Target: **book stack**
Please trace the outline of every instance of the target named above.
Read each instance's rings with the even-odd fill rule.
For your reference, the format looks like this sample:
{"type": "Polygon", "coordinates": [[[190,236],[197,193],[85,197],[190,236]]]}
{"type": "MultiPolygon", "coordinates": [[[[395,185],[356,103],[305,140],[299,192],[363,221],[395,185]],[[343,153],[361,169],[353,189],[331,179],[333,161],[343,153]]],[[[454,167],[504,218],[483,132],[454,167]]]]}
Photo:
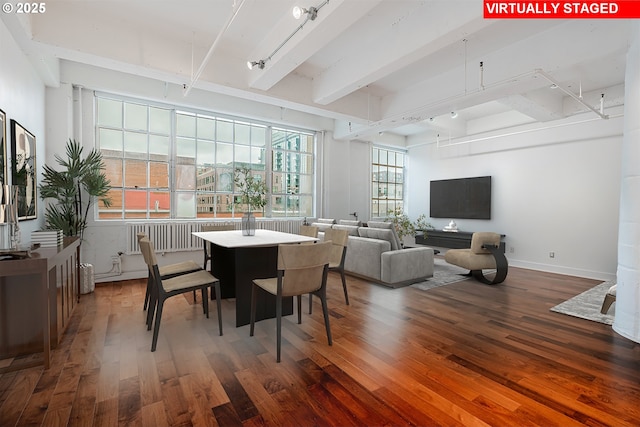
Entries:
{"type": "Polygon", "coordinates": [[[41,230],[37,231],[32,231],[31,235],[31,239],[32,243],[39,243],[41,247],[55,247],[59,246],[63,244],[63,234],[62,230],[41,230]]]}

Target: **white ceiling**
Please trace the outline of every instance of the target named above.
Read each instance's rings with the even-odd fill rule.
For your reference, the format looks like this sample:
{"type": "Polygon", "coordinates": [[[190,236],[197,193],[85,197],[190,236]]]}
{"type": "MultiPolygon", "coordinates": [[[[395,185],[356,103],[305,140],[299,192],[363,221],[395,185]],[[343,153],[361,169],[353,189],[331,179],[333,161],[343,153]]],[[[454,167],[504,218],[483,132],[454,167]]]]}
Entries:
{"type": "Polygon", "coordinates": [[[45,13],[28,15],[2,14],[3,21],[41,70],[45,82],[54,86],[58,78],[50,58],[84,63],[129,72],[185,86],[185,103],[192,87],[254,100],[336,119],[334,133],[337,138],[364,138],[385,131],[407,136],[416,134],[460,136],[511,125],[558,119],[589,110],[568,93],[599,111],[601,94],[605,94],[604,109],[623,104],[626,53],[630,35],[629,20],[485,20],[482,16],[482,0],[331,0],[325,4],[320,0],[75,0],[47,0],[45,13]],[[291,12],[294,4],[307,8],[320,6],[316,20],[310,20],[283,44],[306,19],[295,20],[291,12]],[[263,69],[248,70],[246,62],[270,58],[263,69]],[[558,82],[560,89],[550,89],[552,82],[558,82]],[[456,119],[451,118],[451,111],[459,113],[456,119]]]}

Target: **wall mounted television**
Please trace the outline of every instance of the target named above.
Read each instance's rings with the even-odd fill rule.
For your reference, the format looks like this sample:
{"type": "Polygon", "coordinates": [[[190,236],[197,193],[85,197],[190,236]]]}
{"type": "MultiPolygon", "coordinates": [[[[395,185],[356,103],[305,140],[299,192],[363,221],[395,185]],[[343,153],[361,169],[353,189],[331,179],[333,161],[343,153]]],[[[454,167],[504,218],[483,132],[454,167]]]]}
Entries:
{"type": "Polygon", "coordinates": [[[484,176],[480,177],[475,177],[454,179],[436,180],[430,182],[430,217],[435,218],[468,219],[491,219],[491,176],[484,176]]]}

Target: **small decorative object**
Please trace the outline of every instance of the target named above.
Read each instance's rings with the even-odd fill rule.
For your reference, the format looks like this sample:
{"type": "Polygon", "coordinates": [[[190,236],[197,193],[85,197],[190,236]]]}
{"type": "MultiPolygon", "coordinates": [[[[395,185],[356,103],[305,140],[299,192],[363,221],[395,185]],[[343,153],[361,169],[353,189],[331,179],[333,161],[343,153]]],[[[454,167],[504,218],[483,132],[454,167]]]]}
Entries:
{"type": "Polygon", "coordinates": [[[36,203],[37,199],[36,192],[36,137],[14,120],[11,120],[11,132],[12,138],[11,142],[12,162],[12,184],[19,187],[19,202],[17,208],[18,220],[36,219],[37,215],[36,203]]]}
{"type": "Polygon", "coordinates": [[[266,183],[259,174],[253,174],[249,167],[239,167],[234,170],[234,181],[236,192],[240,193],[239,199],[233,203],[239,206],[246,205],[247,209],[242,218],[242,234],[246,236],[251,236],[255,235],[256,223],[256,219],[251,210],[258,209],[263,209],[267,202],[266,195],[268,191],[266,183]]]}
{"type": "Polygon", "coordinates": [[[458,230],[458,228],[456,222],[453,220],[452,219],[448,225],[444,227],[443,231],[453,232],[457,232],[458,230]]]}
{"type": "Polygon", "coordinates": [[[2,227],[2,233],[0,233],[0,248],[7,249],[13,249],[17,248],[20,242],[20,233],[18,216],[19,186],[7,185],[2,185],[0,188],[0,224],[2,227]]]}
{"type": "Polygon", "coordinates": [[[242,234],[246,236],[251,236],[255,235],[256,223],[256,218],[252,212],[245,212],[242,217],[241,224],[242,234]]]}
{"type": "Polygon", "coordinates": [[[4,111],[0,110],[0,185],[5,185],[8,181],[6,165],[7,165],[7,156],[5,135],[6,121],[6,116],[4,111]]]}

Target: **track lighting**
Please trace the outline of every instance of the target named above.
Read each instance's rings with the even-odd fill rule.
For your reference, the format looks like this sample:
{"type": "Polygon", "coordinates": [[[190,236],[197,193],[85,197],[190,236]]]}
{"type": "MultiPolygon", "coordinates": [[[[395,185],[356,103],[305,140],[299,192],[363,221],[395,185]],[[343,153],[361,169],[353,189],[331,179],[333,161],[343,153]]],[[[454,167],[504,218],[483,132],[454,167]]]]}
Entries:
{"type": "Polygon", "coordinates": [[[329,2],[329,0],[325,0],[316,7],[311,7],[308,9],[297,6],[293,8],[293,15],[296,19],[300,19],[303,14],[308,14],[307,18],[277,47],[274,50],[267,58],[257,61],[248,61],[247,66],[251,71],[255,68],[264,69],[267,61],[271,60],[274,55],[299,31],[301,30],[308,21],[312,21],[316,19],[319,10],[329,2]]]}
{"type": "Polygon", "coordinates": [[[308,19],[311,20],[315,20],[317,16],[318,9],[314,7],[311,7],[308,9],[297,6],[295,6],[292,12],[295,19],[300,19],[304,13],[305,13],[309,14],[308,19]]]}
{"type": "Polygon", "coordinates": [[[257,66],[260,69],[264,69],[265,67],[265,60],[260,60],[258,61],[247,61],[247,66],[249,70],[255,69],[253,68],[257,66]]]}

